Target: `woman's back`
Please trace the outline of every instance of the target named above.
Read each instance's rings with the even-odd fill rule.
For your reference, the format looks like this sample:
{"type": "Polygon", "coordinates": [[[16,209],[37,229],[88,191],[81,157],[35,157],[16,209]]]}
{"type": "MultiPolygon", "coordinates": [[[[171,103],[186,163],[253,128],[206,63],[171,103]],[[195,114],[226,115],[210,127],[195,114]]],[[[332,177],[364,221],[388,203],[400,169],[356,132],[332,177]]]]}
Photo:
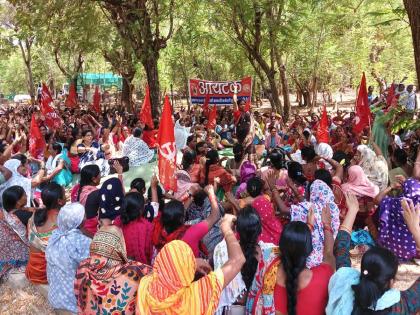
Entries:
{"type": "MultiPolygon", "coordinates": [[[[321,315],[325,313],[325,308],[328,301],[328,284],[333,272],[332,267],[324,263],[311,269],[306,269],[299,274],[296,309],[296,314],[299,315],[309,314],[314,315],[321,315]]],[[[280,314],[287,314],[287,293],[285,285],[285,274],[283,270],[279,270],[274,291],[274,301],[276,312],[280,312],[280,314]]]]}

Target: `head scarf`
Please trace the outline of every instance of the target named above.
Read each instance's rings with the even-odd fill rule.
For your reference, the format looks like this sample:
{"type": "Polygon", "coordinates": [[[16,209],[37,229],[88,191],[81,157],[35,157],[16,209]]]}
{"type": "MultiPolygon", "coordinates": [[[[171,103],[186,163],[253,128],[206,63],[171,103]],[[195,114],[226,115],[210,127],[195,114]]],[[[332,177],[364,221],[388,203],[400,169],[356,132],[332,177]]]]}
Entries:
{"type": "Polygon", "coordinates": [[[32,195],[31,184],[31,180],[28,178],[23,176],[19,173],[17,169],[21,166],[21,161],[16,159],[10,159],[4,163],[4,166],[12,172],[12,177],[0,186],[0,198],[2,201],[2,196],[4,191],[8,188],[12,186],[21,186],[24,190],[27,196],[27,202],[26,206],[30,208],[32,195]]]}
{"type": "Polygon", "coordinates": [[[359,164],[362,168],[366,174],[370,181],[378,186],[380,190],[384,190],[388,184],[388,165],[383,157],[377,157],[375,152],[365,145],[359,145],[357,148],[361,155],[361,160],[359,164]]]}
{"type": "MultiPolygon", "coordinates": [[[[325,143],[319,143],[316,148],[316,151],[317,155],[323,158],[325,158],[332,159],[333,155],[333,150],[331,146],[329,144],[325,143]]],[[[328,170],[332,169],[332,167],[328,162],[324,161],[325,166],[328,170]]]]}
{"type": "Polygon", "coordinates": [[[110,178],[104,182],[100,189],[100,205],[99,218],[105,218],[113,220],[120,215],[121,211],[121,207],[123,202],[124,197],[124,193],[121,181],[117,178],[110,178]]]}
{"type": "Polygon", "coordinates": [[[128,262],[124,238],[121,230],[115,226],[103,226],[95,235],[90,246],[90,255],[91,257],[81,262],[76,274],[75,287],[75,293],[77,301],[78,313],[88,315],[121,313],[125,312],[126,315],[135,315],[137,288],[138,290],[139,279],[151,271],[151,267],[138,262],[128,262]]]}
{"type": "Polygon", "coordinates": [[[420,202],[420,182],[414,178],[410,178],[405,181],[403,185],[403,192],[401,196],[397,197],[385,197],[382,201],[380,205],[379,239],[379,243],[383,246],[391,250],[397,256],[400,261],[406,261],[416,257],[416,244],[411,233],[409,231],[402,215],[403,211],[401,204],[401,200],[404,198],[413,200],[414,206],[420,202]]]}
{"type": "Polygon", "coordinates": [[[307,222],[307,218],[308,212],[311,206],[313,206],[315,218],[314,229],[312,232],[312,240],[313,250],[307,260],[307,267],[310,268],[320,265],[323,259],[324,239],[324,231],[321,216],[323,208],[329,205],[331,213],[331,226],[334,238],[336,237],[340,223],[339,218],[339,214],[340,212],[338,207],[334,201],[334,195],[331,189],[327,184],[320,180],[315,180],[310,187],[310,202],[302,202],[297,205],[291,205],[291,221],[298,221],[307,222]]]}
{"type": "Polygon", "coordinates": [[[137,300],[137,308],[138,314],[148,315],[159,314],[165,314],[169,315],[178,314],[197,314],[210,315],[214,313],[219,302],[219,298],[223,287],[223,274],[221,269],[210,273],[199,280],[193,282],[196,269],[196,265],[195,258],[191,249],[185,242],[177,240],[169,243],[163,247],[156,258],[152,274],[145,277],[140,281],[137,300]]]}
{"type": "Polygon", "coordinates": [[[256,210],[261,218],[262,232],[259,237],[259,241],[263,241],[265,243],[279,244],[279,241],[283,227],[279,219],[275,215],[274,207],[268,196],[264,195],[258,197],[253,201],[252,205],[256,210]]]}
{"type": "Polygon", "coordinates": [[[83,222],[85,213],[84,208],[80,203],[72,203],[61,208],[57,218],[57,223],[58,227],[53,233],[48,243],[46,251],[47,271],[48,281],[50,286],[49,295],[49,301],[54,308],[68,310],[74,313],[77,312],[76,299],[74,293],[74,279],[78,265],[83,260],[89,256],[89,247],[92,240],[84,235],[78,228],[83,222]]]}
{"type": "Polygon", "coordinates": [[[237,190],[235,195],[237,199],[245,197],[244,195],[248,195],[246,193],[246,188],[247,182],[248,180],[256,175],[256,168],[254,164],[249,161],[244,161],[241,166],[240,171],[240,185],[237,190]]]}
{"type": "MultiPolygon", "coordinates": [[[[326,315],[346,315],[352,313],[354,304],[354,292],[351,286],[359,284],[360,280],[360,272],[354,268],[348,267],[342,267],[331,277],[328,288],[329,294],[328,303],[326,309],[326,315]]],[[[400,301],[401,297],[400,291],[393,289],[387,291],[377,300],[375,308],[371,307],[372,310],[377,311],[384,310],[392,306],[400,301]]]]}
{"type": "Polygon", "coordinates": [[[364,171],[359,165],[354,165],[349,168],[348,173],[348,177],[347,182],[342,185],[341,187],[344,193],[350,193],[354,194],[359,197],[365,196],[373,198],[379,193],[379,187],[374,184],[369,180],[364,171]]]}

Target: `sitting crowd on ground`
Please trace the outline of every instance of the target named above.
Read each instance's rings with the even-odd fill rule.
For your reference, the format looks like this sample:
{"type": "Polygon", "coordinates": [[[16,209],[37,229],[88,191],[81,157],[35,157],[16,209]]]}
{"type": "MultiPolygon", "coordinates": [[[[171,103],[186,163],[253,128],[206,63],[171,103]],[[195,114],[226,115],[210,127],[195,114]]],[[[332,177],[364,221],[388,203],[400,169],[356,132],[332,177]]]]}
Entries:
{"type": "MultiPolygon", "coordinates": [[[[392,133],[391,125],[377,120],[359,133],[354,132],[355,113],[339,110],[328,114],[328,141],[319,140],[320,117],[314,113],[298,113],[287,122],[276,112],[245,111],[245,103],[242,99],[232,105],[218,107],[215,128],[208,128],[208,118],[200,106],[189,109],[181,108],[173,114],[176,147],[180,158],[176,173],[177,191],[164,191],[157,173],[143,179],[135,172],[156,168],[159,121],[152,128],[120,109],[106,109],[101,116],[83,108],[57,110],[64,123],[55,130],[48,127],[38,106],[6,107],[0,110],[0,281],[12,281],[15,274],[23,274],[32,285],[47,287],[49,305],[58,314],[208,314],[281,314],[285,315],[420,314],[420,277],[403,292],[394,287],[399,264],[420,259],[420,128],[392,133]],[[28,152],[29,125],[32,115],[36,118],[47,146],[35,156],[28,152]],[[362,256],[360,268],[353,268],[350,257],[354,255],[362,256]],[[129,188],[124,184],[130,174],[129,188]]],[[[380,115],[386,94],[370,99],[375,117],[380,115]]],[[[407,106],[406,115],[415,115],[407,106]]]]}

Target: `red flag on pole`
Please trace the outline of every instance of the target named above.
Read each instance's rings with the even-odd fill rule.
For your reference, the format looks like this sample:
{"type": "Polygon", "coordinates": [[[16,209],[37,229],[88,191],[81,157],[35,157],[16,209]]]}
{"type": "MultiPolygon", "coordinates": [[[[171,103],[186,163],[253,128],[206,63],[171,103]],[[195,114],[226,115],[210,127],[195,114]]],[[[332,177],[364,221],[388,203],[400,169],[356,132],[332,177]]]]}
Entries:
{"type": "Polygon", "coordinates": [[[65,102],[65,105],[68,107],[73,108],[77,106],[77,97],[75,85],[72,83],[71,82],[69,89],[69,93],[65,102]]]}
{"type": "Polygon", "coordinates": [[[139,114],[139,120],[153,130],[154,126],[154,125],[152,117],[151,105],[150,98],[150,92],[149,87],[150,86],[146,85],[146,92],[142,108],[139,114]]]}
{"type": "Polygon", "coordinates": [[[248,97],[248,98],[245,104],[245,109],[244,107],[245,112],[250,112],[251,108],[251,97],[248,97]]]}
{"type": "Polygon", "coordinates": [[[95,88],[95,92],[93,98],[93,102],[92,107],[95,112],[99,114],[101,113],[100,104],[101,96],[99,92],[99,88],[97,85],[95,88]]]}
{"type": "Polygon", "coordinates": [[[39,154],[44,150],[46,145],[45,140],[41,134],[40,130],[35,118],[34,114],[32,114],[31,125],[30,125],[29,146],[29,151],[32,157],[38,158],[39,154]]]}
{"type": "Polygon", "coordinates": [[[217,112],[216,105],[214,105],[211,110],[208,117],[208,122],[206,128],[213,130],[214,130],[216,126],[217,112]]]}
{"type": "Polygon", "coordinates": [[[365,127],[370,125],[371,114],[369,106],[367,89],[365,73],[363,73],[357,98],[356,103],[356,111],[355,124],[352,130],[356,133],[362,132],[365,127]]]}
{"type": "Polygon", "coordinates": [[[324,104],[321,118],[318,129],[317,130],[317,135],[318,143],[329,143],[328,119],[327,114],[326,105],[324,104]]]}
{"type": "Polygon", "coordinates": [[[158,144],[158,161],[159,175],[160,181],[165,189],[165,190],[170,191],[168,190],[177,191],[177,183],[175,175],[176,169],[176,151],[174,132],[174,125],[172,117],[172,111],[171,106],[168,95],[166,95],[165,98],[162,115],[159,128],[157,140],[158,144]]]}
{"type": "Polygon", "coordinates": [[[203,107],[202,106],[203,111],[203,115],[208,118],[210,113],[209,110],[210,112],[209,105],[210,99],[210,95],[208,94],[206,94],[206,98],[205,96],[203,107]]]}
{"type": "Polygon", "coordinates": [[[45,118],[45,122],[48,127],[52,129],[58,129],[62,125],[63,121],[55,111],[50,105],[50,104],[53,100],[52,98],[49,90],[45,83],[42,84],[40,109],[42,114],[45,118]]]}

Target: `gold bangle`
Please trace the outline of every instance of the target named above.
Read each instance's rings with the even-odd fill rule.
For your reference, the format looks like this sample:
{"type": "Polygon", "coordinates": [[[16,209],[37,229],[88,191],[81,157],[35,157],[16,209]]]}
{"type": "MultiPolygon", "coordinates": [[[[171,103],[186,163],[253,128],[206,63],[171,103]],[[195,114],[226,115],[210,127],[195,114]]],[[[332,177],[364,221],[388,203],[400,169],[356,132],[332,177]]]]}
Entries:
{"type": "MultiPolygon", "coordinates": [[[[235,236],[233,231],[231,231],[233,230],[229,231],[224,235],[225,239],[229,236],[231,235],[235,236]]],[[[236,240],[236,237],[235,238],[236,240]]]]}

